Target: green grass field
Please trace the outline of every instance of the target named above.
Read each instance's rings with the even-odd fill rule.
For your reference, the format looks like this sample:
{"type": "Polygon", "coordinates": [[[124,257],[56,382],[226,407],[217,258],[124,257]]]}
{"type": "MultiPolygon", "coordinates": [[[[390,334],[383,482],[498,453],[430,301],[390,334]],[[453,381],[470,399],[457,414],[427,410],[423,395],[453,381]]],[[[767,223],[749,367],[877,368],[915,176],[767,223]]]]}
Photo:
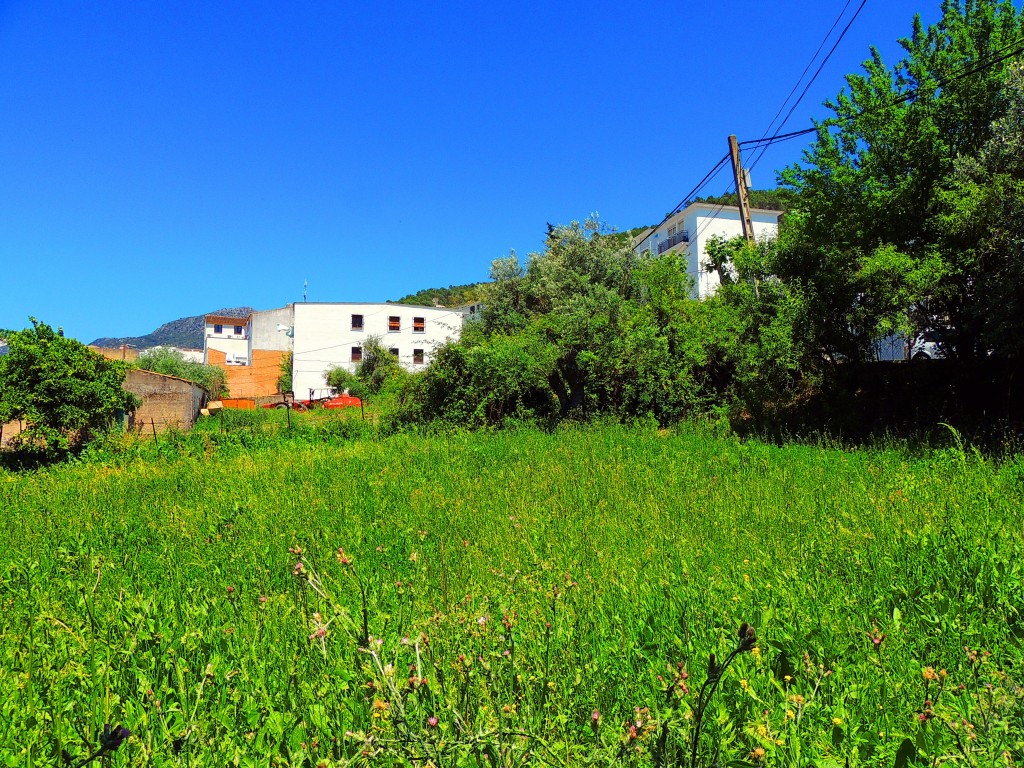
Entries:
{"type": "Polygon", "coordinates": [[[7,543],[0,568],[0,764],[14,766],[80,765],[97,747],[104,724],[125,726],[132,735],[103,759],[113,766],[570,765],[689,765],[698,718],[697,764],[815,766],[1024,765],[1024,618],[1024,461],[994,463],[957,448],[912,457],[908,453],[746,443],[700,431],[608,426],[430,436],[361,437],[362,425],[342,419],[299,423],[294,433],[270,434],[257,416],[240,417],[226,437],[212,420],[186,436],[93,453],[87,461],[26,474],[0,473],[0,523],[7,543]],[[756,628],[758,647],[735,657],[706,708],[698,704],[712,652],[720,665],[736,645],[741,621],[756,628]]]}

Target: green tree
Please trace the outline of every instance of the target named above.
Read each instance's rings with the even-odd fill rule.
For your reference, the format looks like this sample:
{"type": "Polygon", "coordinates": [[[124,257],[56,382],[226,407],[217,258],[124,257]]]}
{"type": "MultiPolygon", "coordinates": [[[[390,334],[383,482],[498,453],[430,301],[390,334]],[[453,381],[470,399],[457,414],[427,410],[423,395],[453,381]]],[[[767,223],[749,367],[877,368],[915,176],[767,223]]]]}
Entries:
{"type": "Polygon", "coordinates": [[[279,392],[283,393],[292,391],[292,386],[293,352],[286,352],[281,358],[279,366],[279,376],[276,383],[279,392]]]}
{"type": "Polygon", "coordinates": [[[508,419],[552,420],[589,417],[604,413],[626,418],[649,413],[666,422],[712,406],[723,393],[722,350],[728,347],[729,330],[692,297],[692,281],[680,256],[672,252],[656,257],[635,255],[629,242],[592,221],[551,228],[543,252],[531,254],[524,265],[513,255],[492,263],[492,282],[486,286],[482,322],[469,327],[458,342],[443,347],[406,402],[413,419],[446,421],[466,425],[499,424],[508,419]]]}
{"type": "Polygon", "coordinates": [[[1024,65],[1018,64],[1009,71],[1005,85],[1006,111],[991,125],[991,136],[976,156],[959,156],[955,161],[952,187],[940,193],[940,226],[944,238],[962,241],[964,250],[974,267],[974,300],[965,304],[963,321],[975,330],[982,350],[992,350],[1003,356],[1019,356],[1024,350],[1024,333],[1021,326],[1024,319],[1024,169],[1024,65]]]}
{"type": "Polygon", "coordinates": [[[962,187],[966,170],[957,159],[977,157],[993,137],[994,127],[1007,112],[1007,77],[1013,63],[1006,53],[1019,49],[1024,32],[1021,13],[1009,2],[994,0],[944,0],[941,21],[926,29],[916,17],[910,37],[900,41],[906,55],[890,70],[875,49],[860,74],[847,76],[847,88],[828,104],[836,117],[823,123],[803,162],[784,171],[780,180],[800,193],[796,212],[788,217],[779,277],[799,289],[809,307],[812,336],[826,357],[852,359],[868,357],[874,339],[894,329],[950,324],[955,330],[956,351],[967,355],[981,352],[987,314],[977,308],[985,303],[978,277],[986,266],[978,261],[978,232],[949,226],[948,193],[962,187]]]}
{"type": "Polygon", "coordinates": [[[389,383],[406,375],[397,358],[389,349],[385,347],[379,337],[371,336],[365,340],[362,346],[362,358],[353,374],[344,368],[334,368],[327,372],[326,381],[329,386],[339,391],[347,389],[355,396],[362,398],[368,395],[375,395],[381,392],[389,383]]]}
{"type": "Polygon", "coordinates": [[[186,360],[180,350],[160,348],[145,351],[135,364],[141,369],[179,378],[195,383],[202,387],[215,399],[226,397],[228,393],[225,371],[219,367],[186,360]]]}
{"type": "Polygon", "coordinates": [[[57,458],[84,445],[115,422],[118,416],[137,407],[139,401],[122,387],[127,367],[123,363],[107,360],[75,340],[67,338],[32,317],[32,328],[2,333],[9,347],[8,354],[0,358],[0,423],[20,418],[28,426],[16,439],[22,448],[57,458]]]}

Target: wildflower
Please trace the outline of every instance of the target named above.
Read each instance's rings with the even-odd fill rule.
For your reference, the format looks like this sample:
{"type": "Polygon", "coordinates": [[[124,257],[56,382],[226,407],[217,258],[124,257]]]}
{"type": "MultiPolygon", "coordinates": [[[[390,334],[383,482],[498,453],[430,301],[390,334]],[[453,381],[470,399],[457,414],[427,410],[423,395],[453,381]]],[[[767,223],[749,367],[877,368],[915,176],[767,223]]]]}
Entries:
{"type": "Polygon", "coordinates": [[[410,561],[414,563],[418,561],[418,555],[416,552],[412,552],[409,558],[410,561]]]}
{"type": "Polygon", "coordinates": [[[339,547],[336,553],[336,557],[339,563],[345,566],[352,564],[351,558],[347,556],[343,548],[339,547]]]}
{"type": "Polygon", "coordinates": [[[739,684],[742,690],[746,691],[749,690],[749,684],[748,680],[744,679],[740,679],[739,684]]]}
{"type": "Polygon", "coordinates": [[[592,713],[591,717],[591,721],[595,723],[599,721],[601,716],[599,710],[595,709],[592,713]]]}
{"type": "Polygon", "coordinates": [[[235,591],[235,587],[230,585],[226,586],[226,591],[228,595],[232,595],[235,591]]]}
{"type": "Polygon", "coordinates": [[[765,756],[765,751],[762,747],[758,747],[751,751],[750,756],[751,759],[756,762],[759,762],[763,760],[765,756]]]}
{"type": "Polygon", "coordinates": [[[115,751],[130,735],[130,731],[119,724],[112,729],[108,722],[104,727],[103,731],[100,737],[100,753],[104,754],[115,751]]]}
{"type": "Polygon", "coordinates": [[[430,716],[427,721],[428,726],[432,728],[437,727],[439,721],[436,716],[430,716]]]}
{"type": "Polygon", "coordinates": [[[264,595],[259,597],[259,603],[263,604],[267,602],[269,598],[268,597],[264,595]]]}
{"type": "Polygon", "coordinates": [[[925,667],[922,673],[925,680],[929,681],[933,681],[937,680],[937,675],[933,667],[925,667]]]}
{"type": "Polygon", "coordinates": [[[304,576],[306,570],[304,565],[302,561],[298,561],[295,565],[293,569],[293,576],[298,577],[304,576]]]}
{"type": "Polygon", "coordinates": [[[484,626],[489,618],[485,615],[482,616],[477,619],[477,624],[480,626],[484,626]]]}
{"type": "Polygon", "coordinates": [[[832,721],[833,725],[838,726],[842,724],[843,722],[842,718],[841,718],[837,716],[832,718],[832,721]]]}

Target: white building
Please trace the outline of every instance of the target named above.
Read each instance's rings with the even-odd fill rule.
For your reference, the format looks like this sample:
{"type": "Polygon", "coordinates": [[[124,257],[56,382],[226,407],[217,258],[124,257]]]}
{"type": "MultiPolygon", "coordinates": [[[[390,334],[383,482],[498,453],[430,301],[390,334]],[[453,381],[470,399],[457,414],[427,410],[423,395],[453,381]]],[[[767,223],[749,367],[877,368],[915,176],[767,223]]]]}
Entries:
{"type": "Polygon", "coordinates": [[[293,305],[292,323],[286,324],[292,333],[293,369],[292,387],[298,399],[323,393],[326,386],[326,374],[330,369],[343,368],[353,372],[361,361],[365,342],[372,337],[378,338],[383,346],[391,351],[407,371],[420,370],[431,362],[436,348],[449,339],[456,339],[460,334],[465,313],[463,309],[413,306],[387,303],[297,303],[293,305]]]}
{"type": "MultiPolygon", "coordinates": [[[[712,294],[720,284],[719,273],[707,269],[708,256],[705,248],[710,239],[715,237],[727,239],[742,236],[742,226],[739,208],[705,203],[694,203],[669,217],[657,227],[641,233],[634,241],[634,253],[641,254],[647,251],[657,256],[671,250],[685,253],[687,264],[687,273],[694,279],[694,298],[704,298],[712,294]]],[[[751,209],[751,216],[756,240],[775,238],[781,212],[759,209],[751,209]]]]}
{"type": "Polygon", "coordinates": [[[249,358],[248,327],[248,318],[217,315],[205,315],[204,345],[204,362],[208,364],[215,364],[219,361],[211,359],[210,350],[223,353],[227,365],[247,365],[249,358]]]}
{"type": "Polygon", "coordinates": [[[205,359],[205,354],[204,350],[181,348],[173,346],[158,345],[140,351],[139,356],[141,358],[165,350],[178,353],[186,362],[203,363],[205,359]]]}

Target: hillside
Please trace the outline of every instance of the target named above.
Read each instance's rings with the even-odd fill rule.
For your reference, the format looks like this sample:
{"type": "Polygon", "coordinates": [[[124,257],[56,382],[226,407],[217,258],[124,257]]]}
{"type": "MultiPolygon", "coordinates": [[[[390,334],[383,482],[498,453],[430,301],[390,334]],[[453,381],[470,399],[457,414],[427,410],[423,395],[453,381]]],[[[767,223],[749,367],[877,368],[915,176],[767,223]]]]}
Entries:
{"type": "Polygon", "coordinates": [[[443,288],[431,288],[422,290],[416,293],[407,295],[394,301],[394,303],[418,306],[430,306],[434,304],[447,307],[454,307],[472,303],[480,299],[480,289],[481,283],[476,284],[454,285],[443,288]]]}
{"type": "Polygon", "coordinates": [[[203,344],[204,318],[206,314],[216,314],[237,317],[246,317],[254,310],[250,306],[218,309],[194,316],[184,317],[164,324],[148,335],[133,337],[101,337],[89,343],[93,346],[111,348],[119,347],[123,344],[140,349],[163,345],[194,349],[201,349],[203,344]]]}

